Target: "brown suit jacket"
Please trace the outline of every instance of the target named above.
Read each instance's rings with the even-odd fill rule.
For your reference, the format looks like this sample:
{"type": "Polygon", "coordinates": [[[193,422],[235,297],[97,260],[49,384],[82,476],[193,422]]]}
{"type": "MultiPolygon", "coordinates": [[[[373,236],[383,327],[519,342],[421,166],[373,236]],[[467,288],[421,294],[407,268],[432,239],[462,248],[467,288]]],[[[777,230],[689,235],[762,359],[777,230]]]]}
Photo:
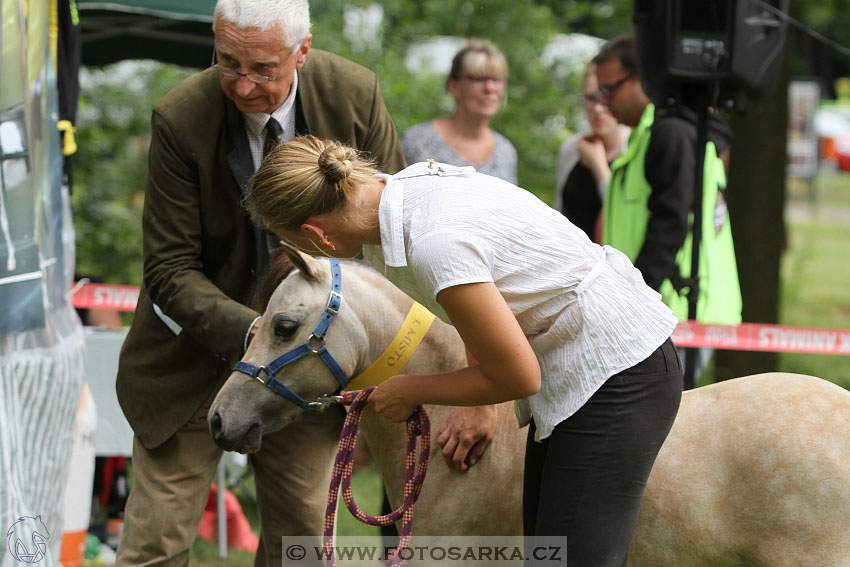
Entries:
{"type": "MultiPolygon", "coordinates": [[[[153,448],[163,443],[192,417],[243,353],[243,341],[249,325],[258,314],[250,307],[256,287],[269,262],[263,233],[254,226],[241,204],[253,166],[241,113],[220,89],[217,70],[207,69],[183,81],[158,102],[153,111],[149,169],[143,218],[144,280],[134,320],[121,351],[117,381],[117,396],[127,418],[144,447],[153,448]],[[154,304],[183,329],[176,336],[153,311],[154,304]]],[[[370,153],[383,171],[394,173],[405,166],[395,128],[382,100],[377,77],[367,69],[329,53],[311,49],[305,65],[300,69],[296,102],[296,133],[340,140],[370,153]]]]}

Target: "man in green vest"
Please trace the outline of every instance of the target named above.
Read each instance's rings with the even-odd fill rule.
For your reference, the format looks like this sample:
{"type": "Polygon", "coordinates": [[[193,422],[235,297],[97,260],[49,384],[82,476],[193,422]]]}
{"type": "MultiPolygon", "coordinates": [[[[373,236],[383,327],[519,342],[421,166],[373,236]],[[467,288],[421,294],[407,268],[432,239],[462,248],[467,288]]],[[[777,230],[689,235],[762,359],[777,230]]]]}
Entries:
{"type": "MultiPolygon", "coordinates": [[[[688,318],[688,284],[691,268],[691,234],[696,158],[696,113],[686,108],[656,109],[642,88],[638,72],[636,40],[632,35],[610,41],[595,58],[600,95],[618,121],[632,128],[628,149],[612,162],[612,176],[603,206],[602,242],[623,251],[641,272],[647,284],[661,293],[665,302],[682,321],[688,318]]],[[[709,140],[706,145],[703,184],[703,216],[698,277],[699,291],[696,320],[705,323],[736,325],[741,322],[741,298],[731,229],[725,196],[726,182],[724,164],[720,157],[728,148],[729,130],[718,117],[712,116],[709,125],[709,140]]]]}
{"type": "MultiPolygon", "coordinates": [[[[696,113],[686,108],[656,109],[642,89],[638,74],[635,37],[629,36],[610,41],[595,58],[600,93],[614,116],[622,123],[632,128],[628,149],[612,163],[612,177],[604,204],[602,240],[627,254],[650,286],[662,293],[665,301],[682,321],[687,318],[687,280],[690,276],[691,228],[696,160],[696,113]]],[[[730,222],[725,199],[726,180],[724,164],[720,157],[728,148],[729,130],[718,117],[712,116],[709,127],[709,140],[705,148],[705,165],[703,183],[703,226],[700,252],[698,322],[735,325],[741,322],[741,301],[730,222]]]]}

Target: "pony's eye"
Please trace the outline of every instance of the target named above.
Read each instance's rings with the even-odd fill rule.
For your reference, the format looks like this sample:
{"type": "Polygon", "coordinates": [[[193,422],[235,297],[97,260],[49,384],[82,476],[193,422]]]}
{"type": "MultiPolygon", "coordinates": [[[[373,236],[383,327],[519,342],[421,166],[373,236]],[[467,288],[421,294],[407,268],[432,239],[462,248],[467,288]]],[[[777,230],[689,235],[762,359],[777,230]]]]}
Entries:
{"type": "Polygon", "coordinates": [[[287,340],[291,339],[297,331],[300,325],[298,321],[289,317],[279,317],[275,319],[273,328],[275,336],[282,339],[287,340]]]}

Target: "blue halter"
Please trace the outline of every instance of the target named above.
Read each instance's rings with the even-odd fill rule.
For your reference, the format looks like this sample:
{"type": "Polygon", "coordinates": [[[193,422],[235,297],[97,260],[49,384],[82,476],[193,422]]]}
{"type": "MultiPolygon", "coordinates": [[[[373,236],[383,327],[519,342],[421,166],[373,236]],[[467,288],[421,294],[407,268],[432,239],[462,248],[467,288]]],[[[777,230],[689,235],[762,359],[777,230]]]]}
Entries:
{"type": "Polygon", "coordinates": [[[325,335],[339,310],[342,302],[341,287],[341,269],[339,260],[331,257],[330,261],[332,284],[328,304],[319,321],[306,342],[281,355],[265,366],[256,366],[240,360],[232,369],[248,375],[258,380],[273,391],[306,411],[324,411],[331,404],[339,401],[340,395],[322,396],[312,402],[308,402],[281,382],[275,378],[276,373],[289,364],[308,354],[317,354],[334,376],[342,389],[347,385],[348,379],[341,367],[326,348],[325,335]],[[261,371],[268,375],[264,381],[260,376],[261,371]]]}

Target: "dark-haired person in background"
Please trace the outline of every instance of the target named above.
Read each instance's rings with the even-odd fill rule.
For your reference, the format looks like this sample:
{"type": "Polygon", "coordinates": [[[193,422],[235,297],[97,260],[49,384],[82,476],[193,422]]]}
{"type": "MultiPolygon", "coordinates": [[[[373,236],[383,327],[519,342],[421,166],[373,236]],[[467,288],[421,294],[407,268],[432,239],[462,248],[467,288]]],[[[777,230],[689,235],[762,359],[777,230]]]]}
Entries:
{"type": "Polygon", "coordinates": [[[604,104],[598,91],[595,65],[591,63],[587,67],[582,78],[584,111],[591,129],[591,133],[579,133],[562,143],[558,154],[556,188],[556,209],[560,211],[574,224],[580,228],[595,242],[600,242],[600,215],[603,201],[611,175],[610,162],[625,149],[628,140],[629,130],[626,126],[619,124],[604,104]]]}

